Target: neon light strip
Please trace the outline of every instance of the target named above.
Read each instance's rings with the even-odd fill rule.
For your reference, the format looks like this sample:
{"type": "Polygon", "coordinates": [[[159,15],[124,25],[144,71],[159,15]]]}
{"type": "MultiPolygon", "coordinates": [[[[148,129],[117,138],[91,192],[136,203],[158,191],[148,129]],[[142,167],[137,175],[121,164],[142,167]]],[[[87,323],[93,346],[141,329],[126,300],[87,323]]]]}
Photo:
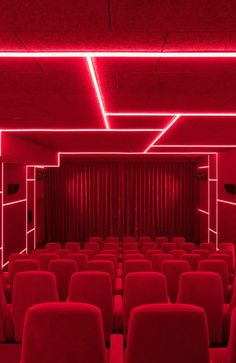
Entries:
{"type": "Polygon", "coordinates": [[[24,253],[26,250],[26,248],[21,251],[18,253],[20,254],[24,253]]]}
{"type": "Polygon", "coordinates": [[[2,268],[4,268],[8,263],[9,265],[9,261],[5,262],[7,263],[2,264],[2,268]]]}
{"type": "Polygon", "coordinates": [[[102,96],[99,87],[97,79],[93,65],[93,63],[91,57],[87,57],[87,62],[89,67],[90,73],[93,83],[96,93],[97,97],[102,113],[104,120],[104,124],[105,122],[106,129],[109,129],[109,125],[107,117],[105,113],[104,104],[103,106],[102,96]]]}
{"type": "Polygon", "coordinates": [[[232,147],[230,148],[235,147],[236,147],[236,145],[173,145],[170,144],[166,145],[153,145],[153,147],[157,147],[166,148],[171,147],[171,148],[175,147],[188,148],[196,147],[203,148],[217,148],[215,147],[221,148],[232,147]]]}
{"type": "Polygon", "coordinates": [[[208,176],[208,244],[211,240],[210,239],[210,184],[209,180],[210,170],[210,155],[208,155],[208,167],[209,171],[208,176]]]}
{"type": "Polygon", "coordinates": [[[216,113],[212,112],[206,113],[194,112],[188,113],[179,111],[174,113],[173,112],[167,113],[169,112],[164,113],[158,112],[106,112],[107,117],[108,116],[131,117],[135,116],[136,117],[146,117],[169,116],[176,116],[177,114],[181,116],[192,117],[198,116],[221,117],[225,116],[230,117],[236,117],[236,113],[224,113],[226,112],[220,113],[216,113]]]}
{"type": "Polygon", "coordinates": [[[207,165],[203,166],[200,166],[196,168],[198,169],[202,169],[209,168],[209,166],[207,165]]]}
{"type": "Polygon", "coordinates": [[[200,209],[198,209],[198,211],[208,215],[209,213],[207,211],[200,209]]]}
{"type": "Polygon", "coordinates": [[[36,229],[34,228],[30,229],[32,230],[27,231],[27,235],[28,234],[34,231],[36,229]]]}
{"type": "Polygon", "coordinates": [[[209,181],[216,182],[218,180],[216,179],[209,179],[209,181]]]}
{"type": "Polygon", "coordinates": [[[0,247],[0,251],[2,248],[3,247],[0,247]]]}
{"type": "Polygon", "coordinates": [[[28,183],[30,181],[35,181],[35,179],[31,178],[33,179],[26,179],[28,183]]]}
{"type": "Polygon", "coordinates": [[[28,183],[27,179],[28,173],[28,169],[26,165],[26,191],[25,197],[26,195],[26,212],[25,210],[26,216],[25,222],[26,238],[26,250],[28,253],[28,237],[27,233],[28,225],[28,183]]]}
{"type": "MultiPolygon", "coordinates": [[[[95,129],[52,129],[48,128],[42,129],[34,128],[36,129],[21,128],[23,129],[1,129],[0,131],[5,132],[53,132],[101,132],[107,132],[107,129],[102,128],[104,129],[99,128],[95,129]]],[[[119,129],[109,129],[110,132],[139,132],[162,131],[165,129],[161,128],[144,128],[146,129],[140,128],[128,128],[126,129],[123,128],[119,129]]]]}
{"type": "Polygon", "coordinates": [[[217,231],[216,238],[216,248],[218,251],[219,244],[218,246],[219,242],[218,234],[219,232],[219,228],[218,211],[218,201],[217,203],[218,197],[218,152],[215,156],[216,160],[215,159],[216,175],[216,233],[217,231]]]}
{"type": "Polygon", "coordinates": [[[34,249],[36,249],[36,222],[37,207],[36,202],[36,167],[34,167],[34,180],[35,178],[34,185],[34,249]]]}
{"type": "Polygon", "coordinates": [[[13,201],[15,202],[4,203],[2,206],[4,207],[10,205],[17,204],[22,202],[26,202],[28,200],[26,199],[20,199],[22,200],[13,201]]]}
{"type": "Polygon", "coordinates": [[[180,116],[181,115],[176,115],[178,116],[175,116],[167,126],[153,141],[144,151],[144,153],[147,153],[152,146],[169,130],[179,118],[180,116]]]}
{"type": "MultiPolygon", "coordinates": [[[[1,207],[1,241],[2,247],[1,254],[2,268],[7,264],[3,265],[4,253],[4,212],[3,205],[4,199],[4,195],[2,192],[1,202],[2,200],[1,207]]],[[[1,180],[2,190],[4,190],[4,164],[2,161],[1,168],[1,180]]]]}
{"type": "Polygon", "coordinates": [[[100,52],[92,51],[94,52],[88,51],[85,52],[75,51],[37,51],[24,52],[20,51],[9,51],[5,52],[0,52],[0,58],[18,58],[16,57],[25,58],[58,58],[62,57],[67,58],[75,58],[98,57],[111,58],[115,57],[120,58],[236,58],[236,52],[149,52],[127,51],[123,52],[117,51],[111,52],[113,51],[98,51],[100,52]]]}
{"type": "Polygon", "coordinates": [[[217,232],[209,228],[209,231],[217,235],[217,232]]]}
{"type": "Polygon", "coordinates": [[[231,202],[219,199],[217,199],[217,201],[223,203],[232,205],[236,205],[236,202],[231,202]]]}

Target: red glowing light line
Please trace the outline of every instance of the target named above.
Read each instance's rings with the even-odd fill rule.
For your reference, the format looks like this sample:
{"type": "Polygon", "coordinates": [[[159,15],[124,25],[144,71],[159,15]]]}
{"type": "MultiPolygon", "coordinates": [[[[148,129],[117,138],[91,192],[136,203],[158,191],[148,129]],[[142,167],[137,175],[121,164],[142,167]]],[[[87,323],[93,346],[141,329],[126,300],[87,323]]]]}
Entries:
{"type": "Polygon", "coordinates": [[[210,213],[206,211],[199,208],[198,211],[200,212],[208,215],[210,213]]]}
{"type": "Polygon", "coordinates": [[[24,253],[26,250],[26,248],[21,251],[18,253],[20,254],[24,253]]]}
{"type": "Polygon", "coordinates": [[[30,229],[28,232],[27,230],[27,234],[28,234],[34,231],[36,229],[34,228],[30,229]]]}
{"type": "Polygon", "coordinates": [[[147,153],[152,146],[169,130],[179,118],[180,116],[181,115],[176,115],[167,126],[153,141],[144,151],[144,153],[147,153]]]}
{"type": "Polygon", "coordinates": [[[36,180],[32,178],[33,179],[27,179],[26,178],[27,182],[34,181],[36,180]]]}
{"type": "MultiPolygon", "coordinates": [[[[4,212],[3,208],[4,196],[2,192],[1,203],[2,201],[1,206],[1,243],[2,247],[1,254],[2,268],[7,264],[3,264],[4,254],[4,212]]],[[[4,164],[2,161],[1,168],[1,178],[2,190],[4,190],[4,164]]]]}
{"type": "MultiPolygon", "coordinates": [[[[208,244],[210,241],[210,187],[209,176],[209,172],[208,174],[208,244]]],[[[208,168],[210,172],[210,155],[208,155],[208,168]]]]}
{"type": "MultiPolygon", "coordinates": [[[[36,129],[38,128],[32,129],[23,128],[21,129],[4,129],[0,130],[0,131],[5,132],[107,132],[107,129],[60,129],[46,129],[48,128],[42,129],[36,129]]],[[[161,128],[142,128],[144,129],[137,128],[139,129],[135,128],[131,129],[132,128],[122,129],[109,129],[109,132],[143,132],[158,131],[162,131],[165,129],[161,128]]]]}
{"type": "Polygon", "coordinates": [[[203,165],[205,166],[200,166],[196,168],[201,169],[209,168],[209,166],[207,165],[203,165]]]}
{"type": "Polygon", "coordinates": [[[93,65],[92,59],[91,57],[87,57],[87,61],[90,72],[90,73],[93,83],[96,93],[97,97],[102,113],[104,120],[104,122],[107,130],[108,129],[110,128],[109,125],[107,117],[105,113],[105,111],[104,107],[101,93],[99,87],[97,79],[93,65]]]}
{"type": "Polygon", "coordinates": [[[174,116],[179,115],[181,118],[182,116],[189,117],[198,117],[202,116],[202,117],[206,116],[213,117],[236,117],[236,113],[224,113],[226,112],[220,113],[208,112],[203,113],[195,112],[190,113],[182,112],[178,112],[172,113],[164,112],[106,112],[107,117],[108,116],[131,117],[135,116],[136,117],[148,117],[167,116],[174,116]]]}
{"type": "Polygon", "coordinates": [[[36,167],[34,167],[34,249],[36,249],[36,220],[37,210],[37,206],[36,201],[37,203],[36,192],[36,167]]]}
{"type": "Polygon", "coordinates": [[[227,204],[232,205],[234,205],[235,207],[236,203],[236,202],[230,202],[225,200],[219,199],[217,199],[218,202],[227,204]]]}
{"type": "Polygon", "coordinates": [[[229,148],[236,147],[236,145],[180,145],[182,144],[177,145],[169,144],[171,145],[167,144],[169,145],[153,145],[152,147],[156,148],[160,147],[163,148],[167,148],[169,147],[174,148],[178,147],[187,148],[197,147],[198,148],[224,148],[231,147],[229,148]]]}
{"type": "Polygon", "coordinates": [[[216,182],[218,180],[216,179],[209,179],[209,181],[216,182]]]}
{"type": "Polygon", "coordinates": [[[27,201],[26,197],[25,199],[22,199],[11,202],[6,203],[2,204],[3,207],[11,205],[16,204],[23,202],[26,202],[27,201]]]}
{"type": "Polygon", "coordinates": [[[218,238],[219,228],[218,211],[218,201],[217,203],[218,197],[218,152],[215,156],[216,160],[215,158],[216,178],[216,233],[217,231],[216,240],[216,249],[218,249],[218,238]]]}
{"type": "Polygon", "coordinates": [[[89,57],[108,58],[169,58],[236,58],[236,52],[157,52],[127,51],[122,52],[120,51],[50,51],[32,51],[28,52],[16,51],[9,51],[5,52],[0,52],[0,58],[58,58],[62,57],[65,58],[85,58],[89,57]]]}
{"type": "Polygon", "coordinates": [[[210,228],[209,227],[209,231],[217,235],[217,232],[213,230],[210,228]]]}
{"type": "Polygon", "coordinates": [[[28,169],[26,165],[26,192],[25,190],[26,194],[26,209],[25,214],[26,212],[25,218],[25,222],[26,234],[25,239],[26,237],[25,243],[26,241],[26,251],[28,251],[28,237],[27,233],[28,223],[28,182],[27,178],[28,174],[28,169]]]}

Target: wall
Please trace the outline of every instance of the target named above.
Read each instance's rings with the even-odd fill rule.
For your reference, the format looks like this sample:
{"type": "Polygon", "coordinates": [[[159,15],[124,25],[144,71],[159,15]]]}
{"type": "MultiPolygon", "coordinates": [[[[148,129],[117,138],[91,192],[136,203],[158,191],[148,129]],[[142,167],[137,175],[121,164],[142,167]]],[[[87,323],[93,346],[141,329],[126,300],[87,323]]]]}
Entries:
{"type": "Polygon", "coordinates": [[[219,222],[219,242],[223,242],[232,241],[236,244],[236,194],[234,195],[228,194],[224,189],[224,184],[236,184],[236,149],[230,150],[219,153],[218,157],[219,189],[219,200],[218,204],[219,222]],[[224,203],[228,201],[230,203],[224,203]]]}

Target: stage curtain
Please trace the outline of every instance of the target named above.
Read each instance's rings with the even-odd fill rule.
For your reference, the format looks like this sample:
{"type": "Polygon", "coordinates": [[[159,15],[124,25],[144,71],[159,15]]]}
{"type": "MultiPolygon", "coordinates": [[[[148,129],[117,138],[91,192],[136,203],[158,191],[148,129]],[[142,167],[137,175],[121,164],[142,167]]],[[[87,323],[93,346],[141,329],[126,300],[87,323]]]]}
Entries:
{"type": "Polygon", "coordinates": [[[49,169],[45,187],[46,203],[46,240],[74,240],[85,241],[91,236],[99,235],[104,238],[110,235],[122,237],[128,235],[136,236],[147,235],[153,237],[161,235],[165,235],[171,238],[175,235],[184,235],[188,241],[194,241],[198,239],[198,218],[197,214],[198,184],[195,176],[196,168],[196,163],[190,160],[180,161],[176,160],[171,161],[135,160],[97,160],[68,161],[63,163],[61,167],[49,169]]]}

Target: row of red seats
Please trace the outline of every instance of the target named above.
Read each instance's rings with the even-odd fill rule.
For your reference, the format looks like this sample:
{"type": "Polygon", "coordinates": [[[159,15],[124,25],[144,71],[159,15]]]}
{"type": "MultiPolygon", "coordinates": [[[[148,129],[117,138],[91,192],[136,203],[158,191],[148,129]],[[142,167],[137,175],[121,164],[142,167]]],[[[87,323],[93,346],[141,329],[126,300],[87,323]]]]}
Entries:
{"type": "MultiPolygon", "coordinates": [[[[39,304],[28,309],[25,321],[23,337],[22,354],[17,346],[18,359],[23,363],[49,363],[53,362],[62,363],[124,363],[157,363],[190,363],[234,363],[236,359],[235,341],[236,337],[236,309],[232,312],[230,338],[227,348],[208,348],[208,338],[207,319],[203,309],[198,306],[178,304],[173,305],[163,304],[152,304],[144,305],[134,308],[131,313],[129,330],[127,340],[127,346],[125,350],[122,335],[112,335],[109,350],[106,346],[103,333],[103,326],[101,310],[93,305],[82,303],[59,303],[55,302],[39,304]]],[[[4,345],[0,347],[0,354],[9,353],[9,346],[4,345]]],[[[6,360],[10,361],[9,356],[6,356],[6,360]]],[[[11,345],[11,349],[16,348],[11,345]]]]}
{"type": "MultiPolygon", "coordinates": [[[[168,292],[168,285],[166,276],[162,273],[154,272],[138,272],[128,273],[125,279],[123,300],[114,294],[111,277],[109,273],[98,271],[85,271],[72,274],[70,279],[68,297],[68,301],[86,302],[100,306],[104,319],[105,335],[108,340],[112,330],[119,331],[123,331],[122,324],[124,322],[124,330],[125,336],[127,331],[130,311],[136,306],[149,303],[170,303],[168,292]]],[[[222,343],[222,334],[226,342],[229,329],[229,322],[231,313],[236,304],[236,279],[234,282],[234,293],[230,304],[224,304],[222,283],[220,277],[217,273],[207,272],[186,272],[181,274],[177,299],[177,303],[189,303],[200,306],[205,309],[208,319],[210,339],[211,343],[222,343]]],[[[15,337],[17,341],[21,340],[24,316],[27,309],[32,305],[38,303],[52,301],[58,301],[57,284],[55,274],[50,272],[38,271],[28,271],[17,273],[14,280],[12,302],[15,337]]],[[[4,294],[2,288],[1,305],[1,315],[2,337],[3,341],[14,339],[12,331],[13,329],[11,322],[11,307],[7,305],[4,299],[4,294]]]]}

